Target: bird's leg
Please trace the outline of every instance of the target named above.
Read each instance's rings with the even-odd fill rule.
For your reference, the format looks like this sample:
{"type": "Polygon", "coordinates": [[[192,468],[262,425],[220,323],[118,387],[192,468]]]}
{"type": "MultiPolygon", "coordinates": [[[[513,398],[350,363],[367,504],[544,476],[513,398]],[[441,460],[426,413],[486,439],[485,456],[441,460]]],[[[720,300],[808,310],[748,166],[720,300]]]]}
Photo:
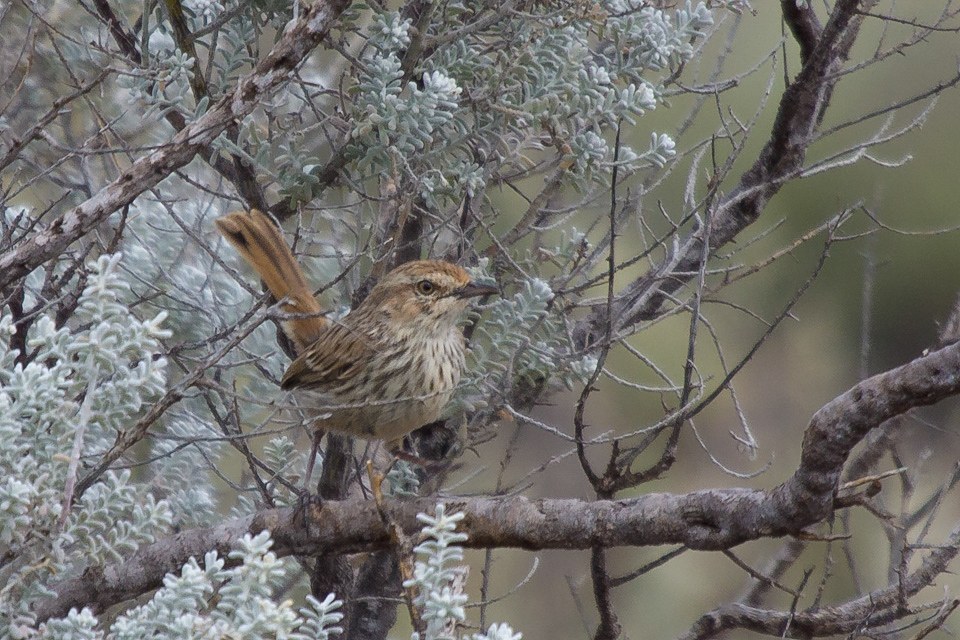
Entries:
{"type": "Polygon", "coordinates": [[[319,507],[322,502],[322,498],[319,494],[315,494],[310,491],[310,482],[317,455],[319,450],[320,442],[324,435],[324,431],[319,429],[315,429],[312,438],[312,443],[305,474],[305,478],[303,487],[298,497],[297,504],[293,516],[295,521],[301,518],[305,530],[309,536],[309,528],[310,520],[309,508],[314,505],[319,507]]]}
{"type": "Polygon", "coordinates": [[[367,460],[366,465],[366,469],[370,483],[372,493],[376,504],[382,518],[386,520],[385,514],[383,510],[383,503],[382,484],[386,476],[376,471],[371,460],[367,460]]]}
{"type": "Polygon", "coordinates": [[[304,487],[305,493],[310,494],[310,482],[317,454],[319,450],[320,442],[324,434],[323,430],[315,429],[312,440],[312,444],[305,475],[304,487]]]}
{"type": "Polygon", "coordinates": [[[402,460],[421,467],[425,469],[429,469],[435,465],[435,462],[423,458],[413,453],[400,448],[389,451],[398,460],[402,460]]]}
{"type": "MultiPolygon", "coordinates": [[[[412,557],[413,553],[411,540],[386,510],[382,490],[382,483],[386,476],[376,471],[371,460],[367,460],[366,467],[375,503],[382,522],[389,534],[391,542],[396,551],[398,562],[403,583],[407,583],[414,578],[412,557]]],[[[417,594],[414,587],[404,587],[406,602],[412,625],[416,629],[422,628],[421,619],[418,611],[413,604],[417,594]]]]}
{"type": "Polygon", "coordinates": [[[310,536],[311,507],[315,507],[319,508],[322,504],[322,498],[317,494],[312,494],[306,490],[302,490],[299,494],[292,516],[294,524],[300,523],[307,536],[310,536]]]}
{"type": "Polygon", "coordinates": [[[395,459],[404,461],[420,467],[425,475],[421,476],[421,480],[428,476],[436,475],[450,468],[452,460],[432,460],[424,458],[408,450],[405,446],[410,440],[403,438],[386,443],[387,449],[395,459]]]}

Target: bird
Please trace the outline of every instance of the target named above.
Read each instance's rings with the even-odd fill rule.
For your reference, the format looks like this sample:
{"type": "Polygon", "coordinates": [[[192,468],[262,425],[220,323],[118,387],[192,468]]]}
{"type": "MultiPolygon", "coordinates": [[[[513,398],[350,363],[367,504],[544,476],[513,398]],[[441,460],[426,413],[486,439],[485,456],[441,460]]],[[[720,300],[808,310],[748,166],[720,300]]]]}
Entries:
{"type": "Polygon", "coordinates": [[[448,261],[418,260],[403,263],[382,277],[354,310],[337,322],[324,317],[301,269],[285,241],[278,224],[260,210],[235,211],[214,221],[218,230],[258,274],[287,315],[281,325],[299,353],[281,377],[281,390],[299,390],[317,412],[316,432],[331,431],[370,440],[383,440],[394,455],[416,461],[416,457],[404,454],[403,439],[409,433],[440,418],[459,383],[466,365],[466,344],[459,322],[473,299],[499,293],[497,286],[473,281],[465,269],[448,261]]]}

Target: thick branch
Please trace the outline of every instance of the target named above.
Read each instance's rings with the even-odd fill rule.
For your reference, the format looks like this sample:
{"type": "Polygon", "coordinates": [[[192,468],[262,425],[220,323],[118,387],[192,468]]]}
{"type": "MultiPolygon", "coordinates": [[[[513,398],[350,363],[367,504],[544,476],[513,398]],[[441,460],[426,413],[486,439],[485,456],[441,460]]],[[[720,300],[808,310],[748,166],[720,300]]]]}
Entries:
{"type": "MultiPolygon", "coordinates": [[[[242,159],[236,158],[232,164],[226,157],[219,155],[214,156],[211,147],[198,150],[199,155],[218,172],[233,184],[251,208],[266,210],[266,202],[264,194],[257,181],[252,169],[242,159]]],[[[121,52],[130,60],[138,66],[142,65],[142,57],[133,34],[127,31],[107,0],[94,0],[93,3],[99,16],[108,26],[121,52]]],[[[171,23],[178,38],[178,47],[199,62],[192,38],[187,32],[181,9],[178,13],[170,15],[171,23]]],[[[176,110],[168,110],[163,117],[176,131],[180,131],[187,126],[184,116],[176,110]]],[[[199,71],[192,76],[192,83],[200,82],[203,87],[202,93],[196,96],[197,101],[208,95],[202,75],[199,71]]],[[[236,140],[236,133],[234,129],[230,133],[232,139],[236,140]]]]}
{"type": "Polygon", "coordinates": [[[189,163],[198,152],[208,145],[228,127],[254,110],[263,98],[283,83],[291,72],[326,36],[340,14],[349,5],[349,0],[326,0],[316,2],[304,16],[289,30],[251,74],[239,82],[238,86],[215,103],[208,112],[175,135],[171,142],[152,154],[136,161],[115,180],[100,192],[20,244],[17,248],[0,257],[0,291],[15,282],[46,261],[59,256],[67,247],[109,216],[115,210],[130,203],[141,193],[157,184],[175,170],[189,163]]]}
{"type": "MultiPolygon", "coordinates": [[[[928,405],[960,392],[960,344],[954,344],[862,382],[817,411],[805,433],[799,468],[787,482],[769,491],[736,488],[699,491],[686,494],[647,494],[633,499],[589,501],[569,499],[531,500],[521,496],[443,499],[450,509],[466,513],[461,529],[469,535],[467,547],[510,547],[528,549],[586,549],[602,547],[682,544],[693,549],[715,550],[729,548],[749,540],[795,534],[830,515],[837,481],[853,447],[875,426],[916,406],[928,405]]],[[[90,606],[100,610],[158,587],[165,573],[178,570],[190,556],[200,558],[212,548],[224,555],[242,534],[271,530],[278,555],[310,555],[353,552],[387,548],[391,539],[373,500],[326,501],[321,507],[308,510],[309,527],[294,521],[291,509],[270,509],[209,528],[185,531],[140,549],[122,564],[86,572],[82,577],[64,581],[55,587],[56,596],[40,604],[36,611],[40,620],[64,615],[72,607],[90,606]]],[[[387,500],[383,506],[391,520],[412,536],[420,529],[416,513],[433,511],[438,498],[407,501],[387,500]]]]}

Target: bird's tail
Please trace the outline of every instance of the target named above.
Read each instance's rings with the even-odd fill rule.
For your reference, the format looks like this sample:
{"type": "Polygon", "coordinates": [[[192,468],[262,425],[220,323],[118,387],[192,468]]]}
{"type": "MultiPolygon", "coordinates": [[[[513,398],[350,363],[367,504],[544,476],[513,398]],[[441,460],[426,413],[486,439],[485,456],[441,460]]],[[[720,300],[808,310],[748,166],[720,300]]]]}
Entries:
{"type": "Polygon", "coordinates": [[[322,309],[310,290],[303,272],[285,241],[280,228],[271,218],[259,210],[254,209],[249,211],[236,211],[215,220],[215,224],[220,232],[257,273],[275,298],[284,301],[282,309],[293,316],[282,321],[283,330],[295,344],[299,353],[314,342],[327,322],[321,315],[322,309]]]}

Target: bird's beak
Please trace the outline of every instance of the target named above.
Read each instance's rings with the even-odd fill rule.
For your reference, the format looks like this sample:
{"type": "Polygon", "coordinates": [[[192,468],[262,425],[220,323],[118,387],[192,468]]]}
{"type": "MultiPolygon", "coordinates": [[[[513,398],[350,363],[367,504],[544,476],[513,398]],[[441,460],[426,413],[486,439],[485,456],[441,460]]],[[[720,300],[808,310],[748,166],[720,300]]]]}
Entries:
{"type": "Polygon", "coordinates": [[[478,284],[472,282],[458,289],[454,293],[455,297],[463,299],[482,296],[499,294],[499,289],[495,286],[484,284],[478,284]]]}

